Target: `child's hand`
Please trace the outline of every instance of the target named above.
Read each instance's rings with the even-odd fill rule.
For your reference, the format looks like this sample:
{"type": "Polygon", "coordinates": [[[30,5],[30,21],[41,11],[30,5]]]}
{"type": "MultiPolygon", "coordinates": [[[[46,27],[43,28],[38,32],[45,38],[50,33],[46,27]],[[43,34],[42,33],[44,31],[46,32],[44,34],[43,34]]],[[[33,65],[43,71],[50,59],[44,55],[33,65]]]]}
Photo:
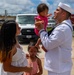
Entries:
{"type": "Polygon", "coordinates": [[[47,17],[49,17],[53,14],[48,14],[47,17]]]}

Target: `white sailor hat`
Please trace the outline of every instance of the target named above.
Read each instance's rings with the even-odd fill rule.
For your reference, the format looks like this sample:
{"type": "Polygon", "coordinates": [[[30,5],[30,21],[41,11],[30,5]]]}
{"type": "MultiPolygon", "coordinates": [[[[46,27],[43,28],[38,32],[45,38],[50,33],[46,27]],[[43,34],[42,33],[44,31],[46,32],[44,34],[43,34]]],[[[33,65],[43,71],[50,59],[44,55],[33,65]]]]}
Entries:
{"type": "Polygon", "coordinates": [[[73,13],[74,11],[70,6],[70,5],[60,2],[58,6],[70,13],[73,13]]]}

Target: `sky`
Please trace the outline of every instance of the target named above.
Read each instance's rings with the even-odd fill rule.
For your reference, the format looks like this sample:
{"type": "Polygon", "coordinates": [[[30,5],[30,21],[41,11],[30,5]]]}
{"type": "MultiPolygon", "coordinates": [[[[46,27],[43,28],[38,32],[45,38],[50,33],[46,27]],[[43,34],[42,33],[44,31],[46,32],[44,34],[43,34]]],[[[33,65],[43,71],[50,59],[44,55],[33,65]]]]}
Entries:
{"type": "Polygon", "coordinates": [[[7,13],[7,14],[12,15],[20,14],[29,13],[36,13],[36,9],[38,5],[38,4],[42,3],[46,3],[48,5],[49,9],[49,13],[53,13],[55,9],[56,9],[58,4],[59,4],[59,2],[67,3],[68,4],[74,9],[74,0],[0,0],[0,14],[3,15],[5,14],[5,9],[7,13]]]}

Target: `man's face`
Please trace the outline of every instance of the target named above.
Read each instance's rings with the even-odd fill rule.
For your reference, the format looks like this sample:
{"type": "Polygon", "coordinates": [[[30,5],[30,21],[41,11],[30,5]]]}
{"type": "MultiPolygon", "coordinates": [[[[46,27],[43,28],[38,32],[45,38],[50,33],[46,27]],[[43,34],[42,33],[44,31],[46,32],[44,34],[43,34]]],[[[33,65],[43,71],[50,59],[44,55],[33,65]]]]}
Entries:
{"type": "Polygon", "coordinates": [[[62,12],[63,12],[61,8],[59,6],[54,12],[54,19],[59,22],[62,18],[62,12]]]}

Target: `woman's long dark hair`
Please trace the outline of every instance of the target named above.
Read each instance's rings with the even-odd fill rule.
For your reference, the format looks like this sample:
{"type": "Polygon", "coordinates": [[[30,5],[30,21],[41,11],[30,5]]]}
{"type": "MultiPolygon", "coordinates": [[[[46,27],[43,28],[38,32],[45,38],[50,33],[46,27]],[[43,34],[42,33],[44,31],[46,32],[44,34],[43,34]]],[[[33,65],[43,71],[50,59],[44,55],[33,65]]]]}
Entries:
{"type": "Polygon", "coordinates": [[[1,58],[0,56],[1,61],[0,59],[1,62],[5,61],[6,58],[9,52],[16,43],[16,22],[13,20],[7,20],[9,21],[5,21],[2,25],[0,32],[0,45],[1,43],[0,50],[0,54],[1,58]],[[1,57],[1,55],[2,55],[2,56],[1,57]]]}

